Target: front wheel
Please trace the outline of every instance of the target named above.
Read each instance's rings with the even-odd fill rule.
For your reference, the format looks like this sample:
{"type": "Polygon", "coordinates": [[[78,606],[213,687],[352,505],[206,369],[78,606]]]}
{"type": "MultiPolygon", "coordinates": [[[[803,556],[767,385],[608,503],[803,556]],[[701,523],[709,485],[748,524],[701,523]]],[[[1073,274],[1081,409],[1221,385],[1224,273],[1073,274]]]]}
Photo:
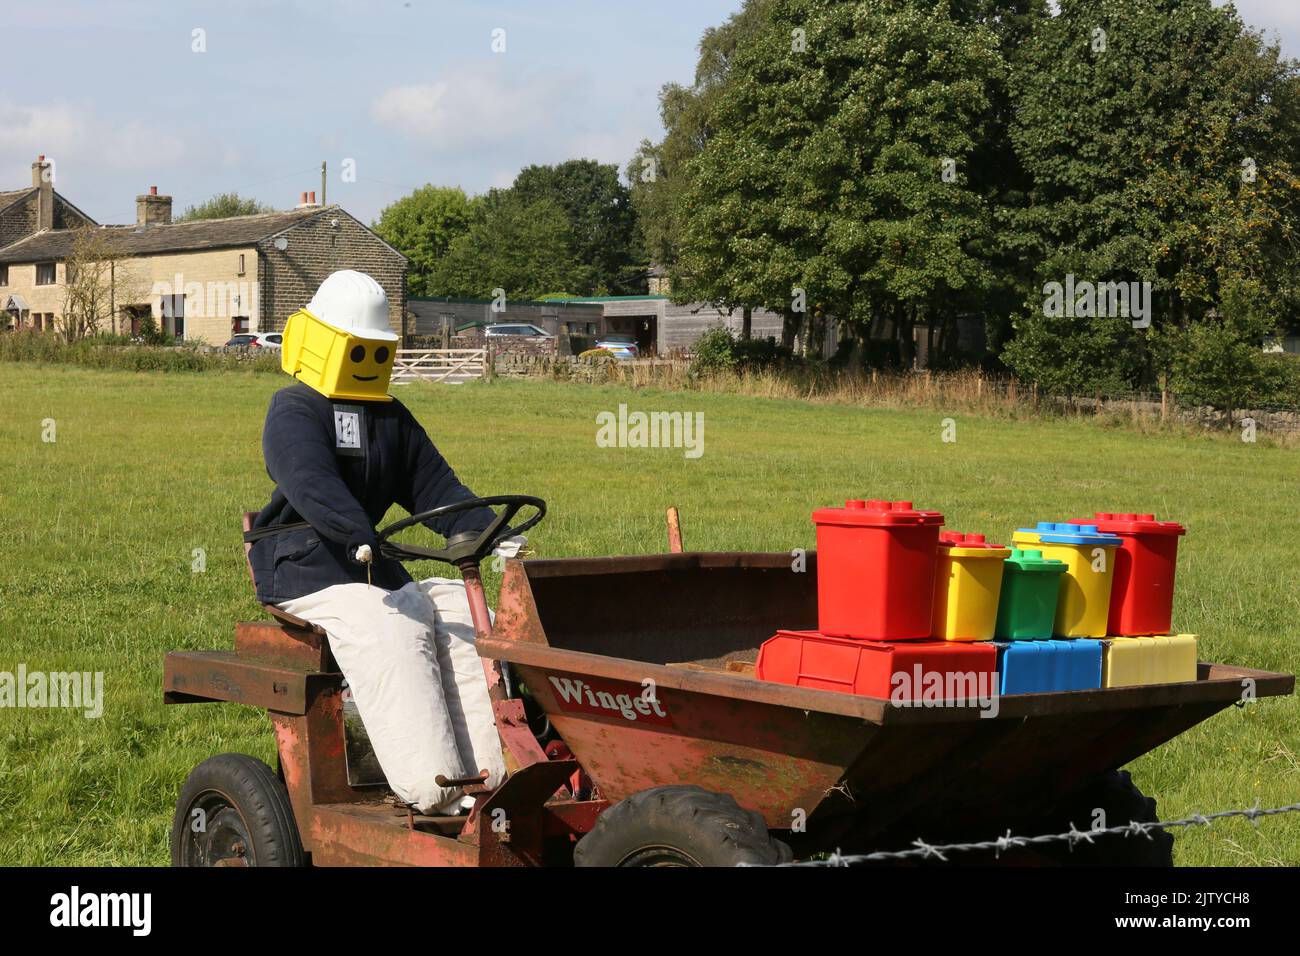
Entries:
{"type": "Polygon", "coordinates": [[[573,853],[576,867],[637,867],[660,866],[727,867],[743,864],[774,865],[791,861],[792,853],[786,844],[771,837],[761,815],[741,808],[730,795],[709,792],[697,786],[661,786],[635,794],[602,813],[591,831],[578,842],[573,853]]]}
{"type": "Polygon", "coordinates": [[[286,789],[274,772],[262,761],[242,754],[222,754],[201,762],[188,776],[178,799],[171,832],[172,866],[180,867],[255,866],[268,867],[299,867],[305,864],[304,853],[286,789]]]}

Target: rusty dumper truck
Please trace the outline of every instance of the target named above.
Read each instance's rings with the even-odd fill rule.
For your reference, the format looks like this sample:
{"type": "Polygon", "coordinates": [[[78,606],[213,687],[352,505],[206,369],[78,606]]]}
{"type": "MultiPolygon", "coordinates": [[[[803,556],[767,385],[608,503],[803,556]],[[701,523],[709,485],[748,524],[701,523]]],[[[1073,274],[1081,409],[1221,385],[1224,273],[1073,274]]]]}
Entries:
{"type": "MultiPolygon", "coordinates": [[[[173,822],[172,863],[183,866],[418,865],[447,866],[609,866],[778,864],[822,855],[907,847],[914,840],[972,839],[1086,828],[1100,808],[1110,823],[1154,820],[1154,805],[1118,768],[1241,700],[1245,683],[1258,698],[1292,693],[1294,676],[1200,662],[1196,680],[1174,684],[1004,696],[992,720],[969,707],[898,708],[889,701],[758,680],[752,667],[760,644],[779,629],[812,628],[817,622],[816,557],[794,574],[787,553],[685,552],[671,512],[669,553],[614,557],[510,560],[506,566],[495,623],[490,617],[478,566],[496,543],[541,519],[545,503],[522,495],[467,501],[396,522],[380,533],[381,546],[390,558],[443,560],[459,568],[466,584],[509,776],[491,791],[477,778],[451,781],[476,799],[467,816],[425,816],[397,801],[383,781],[322,630],[271,607],[272,620],[237,624],[234,650],[168,653],[164,668],[167,703],[232,702],[265,709],[275,731],[278,768],[242,754],[217,755],[196,767],[182,787],[173,822]],[[396,543],[394,533],[455,508],[502,506],[491,528],[432,549],[396,543]],[[507,526],[523,507],[536,513],[516,527],[507,526]]],[[[1111,837],[1080,845],[1024,849],[1000,856],[1001,863],[1170,864],[1172,837],[1157,831],[1154,839],[1111,837]]]]}

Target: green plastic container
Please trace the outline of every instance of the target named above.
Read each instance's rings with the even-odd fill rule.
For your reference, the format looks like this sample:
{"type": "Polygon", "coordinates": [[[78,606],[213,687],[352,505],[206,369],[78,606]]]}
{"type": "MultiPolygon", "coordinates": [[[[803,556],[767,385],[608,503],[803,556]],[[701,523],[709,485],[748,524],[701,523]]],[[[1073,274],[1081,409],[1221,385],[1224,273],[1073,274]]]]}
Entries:
{"type": "Polygon", "coordinates": [[[1009,557],[1005,559],[1002,589],[998,607],[995,631],[996,638],[1004,640],[1051,640],[1060,587],[1060,576],[1067,568],[1065,562],[1054,559],[1045,559],[1040,550],[1013,549],[1009,557]]]}

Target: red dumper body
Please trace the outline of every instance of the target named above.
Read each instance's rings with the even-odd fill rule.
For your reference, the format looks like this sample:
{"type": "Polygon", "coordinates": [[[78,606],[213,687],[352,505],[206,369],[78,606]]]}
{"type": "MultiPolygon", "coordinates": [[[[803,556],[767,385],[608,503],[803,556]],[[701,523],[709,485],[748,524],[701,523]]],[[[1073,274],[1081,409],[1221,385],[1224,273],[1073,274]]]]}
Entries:
{"type": "Polygon", "coordinates": [[[911,501],[850,500],[841,508],[821,508],[812,513],[817,532],[819,632],[826,636],[888,641],[931,638],[933,598],[941,513],[913,509],[911,501]]]}
{"type": "Polygon", "coordinates": [[[1156,521],[1153,514],[1114,513],[1097,512],[1094,519],[1087,522],[1097,525],[1098,531],[1118,535],[1123,541],[1116,553],[1107,632],[1111,636],[1167,635],[1171,632],[1172,612],[1178,541],[1186,532],[1185,527],[1174,521],[1156,521]]]}

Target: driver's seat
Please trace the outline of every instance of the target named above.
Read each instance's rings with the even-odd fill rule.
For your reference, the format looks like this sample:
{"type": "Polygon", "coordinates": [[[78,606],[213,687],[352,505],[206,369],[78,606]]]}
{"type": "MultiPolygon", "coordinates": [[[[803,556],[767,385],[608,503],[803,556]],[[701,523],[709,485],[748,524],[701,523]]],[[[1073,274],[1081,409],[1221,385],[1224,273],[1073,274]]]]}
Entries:
{"type": "MultiPolygon", "coordinates": [[[[319,627],[288,612],[268,604],[262,604],[263,608],[273,617],[286,627],[305,631],[316,635],[325,636],[326,632],[319,627]]],[[[252,524],[259,512],[243,512],[242,527],[244,532],[252,531],[252,524]]],[[[245,542],[245,553],[250,579],[255,584],[251,562],[249,558],[252,546],[252,542],[245,542]]]]}

